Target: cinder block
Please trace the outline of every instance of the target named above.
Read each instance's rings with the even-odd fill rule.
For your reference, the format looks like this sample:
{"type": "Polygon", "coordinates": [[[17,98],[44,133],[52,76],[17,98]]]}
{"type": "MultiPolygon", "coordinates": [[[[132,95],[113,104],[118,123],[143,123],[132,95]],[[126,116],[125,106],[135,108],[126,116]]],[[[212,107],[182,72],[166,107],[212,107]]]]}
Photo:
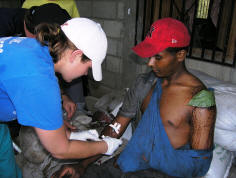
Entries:
{"type": "Polygon", "coordinates": [[[92,9],[93,17],[100,18],[110,19],[114,19],[116,18],[117,10],[116,2],[104,1],[95,1],[94,0],[92,9]]]}
{"type": "Polygon", "coordinates": [[[117,47],[117,55],[118,57],[122,57],[123,55],[123,44],[119,39],[117,43],[118,44],[117,47]]]}
{"type": "Polygon", "coordinates": [[[108,38],[108,49],[107,54],[109,54],[115,56],[122,57],[122,52],[123,46],[122,42],[118,39],[113,39],[115,38],[111,39],[113,38],[108,38]]]}
{"type": "Polygon", "coordinates": [[[104,75],[102,82],[101,80],[101,85],[104,86],[105,86],[114,90],[120,89],[121,87],[121,75],[119,74],[108,71],[104,70],[106,71],[103,71],[103,77],[104,75]]]}
{"type": "Polygon", "coordinates": [[[106,58],[106,70],[112,72],[116,73],[120,73],[122,72],[121,67],[122,60],[120,58],[108,55],[106,58]]]}
{"type": "Polygon", "coordinates": [[[119,2],[118,5],[117,17],[120,19],[124,19],[124,14],[125,16],[124,12],[125,14],[125,6],[123,2],[119,2]]]}
{"type": "Polygon", "coordinates": [[[121,38],[123,37],[123,23],[119,21],[108,20],[104,20],[104,30],[106,33],[108,37],[121,38]]]}
{"type": "Polygon", "coordinates": [[[91,17],[92,15],[92,1],[88,0],[84,1],[82,0],[78,0],[80,1],[76,1],[77,7],[79,11],[80,15],[80,17],[91,17]]]}
{"type": "Polygon", "coordinates": [[[108,38],[108,49],[107,54],[110,54],[116,56],[117,54],[118,43],[116,39],[114,39],[108,38]]]}

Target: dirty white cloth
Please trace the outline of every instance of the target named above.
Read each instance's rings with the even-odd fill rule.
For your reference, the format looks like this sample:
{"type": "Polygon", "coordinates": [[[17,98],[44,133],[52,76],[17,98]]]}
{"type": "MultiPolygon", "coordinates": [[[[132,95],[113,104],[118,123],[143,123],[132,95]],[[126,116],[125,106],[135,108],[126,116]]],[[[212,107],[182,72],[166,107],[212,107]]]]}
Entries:
{"type": "Polygon", "coordinates": [[[98,133],[95,129],[89,129],[91,130],[87,130],[79,132],[71,132],[71,134],[69,138],[71,140],[77,140],[86,141],[91,140],[96,141],[100,141],[98,133]]]}

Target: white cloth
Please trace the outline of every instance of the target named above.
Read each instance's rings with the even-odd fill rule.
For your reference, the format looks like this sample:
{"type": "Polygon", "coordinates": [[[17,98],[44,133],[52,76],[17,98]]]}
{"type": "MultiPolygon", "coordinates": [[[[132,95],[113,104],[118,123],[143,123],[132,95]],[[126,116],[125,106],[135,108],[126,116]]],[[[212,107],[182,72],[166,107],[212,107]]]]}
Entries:
{"type": "Polygon", "coordinates": [[[79,132],[71,132],[70,138],[68,139],[73,140],[77,140],[86,141],[91,140],[96,141],[100,141],[98,133],[95,129],[90,129],[92,130],[88,130],[79,132]]]}

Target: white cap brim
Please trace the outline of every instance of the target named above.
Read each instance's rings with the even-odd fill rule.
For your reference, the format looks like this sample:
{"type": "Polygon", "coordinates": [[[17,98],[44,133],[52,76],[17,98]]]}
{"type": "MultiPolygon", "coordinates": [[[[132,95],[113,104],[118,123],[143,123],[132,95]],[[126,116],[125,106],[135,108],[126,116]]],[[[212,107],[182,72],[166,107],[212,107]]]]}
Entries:
{"type": "Polygon", "coordinates": [[[99,81],[103,80],[102,79],[102,65],[101,67],[102,62],[100,61],[92,60],[92,72],[94,80],[99,81]]]}

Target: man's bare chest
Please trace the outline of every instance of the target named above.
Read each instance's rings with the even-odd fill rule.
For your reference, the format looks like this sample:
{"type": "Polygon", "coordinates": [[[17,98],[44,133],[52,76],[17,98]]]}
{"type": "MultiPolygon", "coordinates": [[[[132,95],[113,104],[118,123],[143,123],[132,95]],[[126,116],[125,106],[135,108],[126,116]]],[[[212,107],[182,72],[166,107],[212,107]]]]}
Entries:
{"type": "MultiPolygon", "coordinates": [[[[160,114],[163,124],[163,125],[167,126],[171,126],[176,128],[180,127],[189,123],[191,119],[192,107],[187,105],[190,100],[191,100],[192,96],[188,91],[184,90],[179,90],[171,88],[169,89],[163,89],[162,92],[160,100],[156,102],[159,102],[159,106],[160,114]]],[[[152,89],[145,99],[143,105],[143,109],[145,109],[150,101],[150,100],[152,93],[152,89]]]]}
{"type": "Polygon", "coordinates": [[[184,90],[180,90],[166,89],[167,90],[163,90],[161,96],[159,106],[161,118],[164,125],[172,125],[172,126],[177,128],[182,126],[184,124],[189,123],[190,119],[191,119],[192,107],[188,106],[188,102],[191,100],[192,96],[189,92],[184,90]]]}

